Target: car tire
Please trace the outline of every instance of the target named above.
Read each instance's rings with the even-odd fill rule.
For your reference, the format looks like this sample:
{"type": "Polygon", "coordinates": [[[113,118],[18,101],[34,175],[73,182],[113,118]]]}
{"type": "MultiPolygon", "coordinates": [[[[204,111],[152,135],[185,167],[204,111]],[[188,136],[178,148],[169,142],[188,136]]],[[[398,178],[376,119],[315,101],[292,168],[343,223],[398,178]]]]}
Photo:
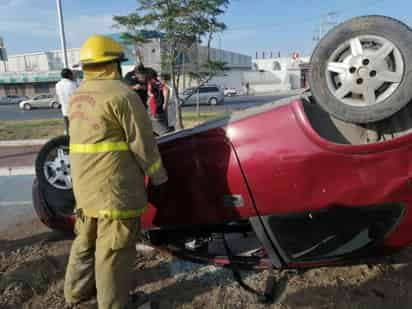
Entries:
{"type": "Polygon", "coordinates": [[[323,109],[337,118],[347,122],[363,124],[379,121],[389,117],[397,112],[407,105],[412,98],[412,48],[412,32],[410,28],[401,22],[391,18],[382,16],[365,16],[351,19],[330,31],[319,43],[312,54],[309,81],[313,96],[316,101],[323,109]],[[348,46],[346,52],[344,46],[348,46]]]}
{"type": "Polygon", "coordinates": [[[51,106],[53,109],[60,109],[60,104],[57,102],[53,102],[51,106]]]}
{"type": "Polygon", "coordinates": [[[209,104],[213,106],[214,106],[218,104],[218,99],[215,97],[213,97],[209,99],[209,104]]]}
{"type": "Polygon", "coordinates": [[[27,103],[23,105],[23,109],[27,111],[31,110],[32,108],[31,104],[27,103]]]}
{"type": "MultiPolygon", "coordinates": [[[[71,187],[67,186],[66,187],[62,186],[54,185],[49,181],[50,177],[47,165],[54,158],[54,152],[60,149],[68,154],[69,140],[69,136],[58,136],[60,137],[53,138],[42,147],[36,159],[35,164],[36,178],[37,176],[39,190],[41,194],[45,199],[45,201],[55,217],[68,218],[72,216],[75,204],[75,200],[73,191],[71,187]]],[[[68,157],[66,163],[62,163],[65,167],[64,173],[67,171],[70,177],[70,170],[66,170],[68,164],[69,169],[68,157]]],[[[54,161],[56,163],[59,157],[57,155],[54,161]]]]}

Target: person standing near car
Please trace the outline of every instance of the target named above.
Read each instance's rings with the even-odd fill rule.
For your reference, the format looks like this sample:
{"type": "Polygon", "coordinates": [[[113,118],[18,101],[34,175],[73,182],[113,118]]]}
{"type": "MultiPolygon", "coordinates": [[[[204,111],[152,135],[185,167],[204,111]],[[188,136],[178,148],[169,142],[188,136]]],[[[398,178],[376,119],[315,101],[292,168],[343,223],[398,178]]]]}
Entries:
{"type": "Polygon", "coordinates": [[[148,94],[147,83],[146,68],[141,64],[134,68],[134,70],[127,73],[124,79],[126,83],[130,86],[130,88],[136,92],[139,96],[146,109],[147,109],[148,94]]]}
{"type": "Polygon", "coordinates": [[[65,134],[67,135],[69,130],[68,107],[70,98],[73,94],[77,88],[77,84],[74,80],[74,75],[72,71],[68,68],[64,68],[61,72],[61,79],[56,85],[56,94],[58,102],[60,105],[64,120],[65,134]]]}
{"type": "Polygon", "coordinates": [[[170,74],[161,74],[160,82],[161,90],[163,94],[163,100],[164,98],[163,107],[164,111],[167,113],[168,129],[169,133],[175,130],[176,120],[176,98],[175,98],[173,89],[170,85],[170,74]]]}
{"type": "Polygon", "coordinates": [[[129,305],[129,293],[132,281],[131,274],[135,258],[135,244],[137,240],[139,228],[139,218],[147,209],[147,196],[145,182],[145,175],[149,177],[151,185],[160,188],[168,179],[154,136],[151,123],[140,99],[121,79],[121,62],[124,58],[123,47],[109,37],[96,35],[89,38],[81,48],[80,57],[84,73],[84,81],[70,101],[69,117],[70,121],[70,160],[74,194],[76,199],[75,239],[72,246],[65,278],[64,291],[66,302],[71,306],[94,297],[96,290],[99,309],[123,309],[129,305]]]}
{"type": "Polygon", "coordinates": [[[157,72],[152,69],[148,71],[148,93],[149,97],[148,102],[149,113],[152,121],[153,128],[155,133],[160,136],[168,132],[168,125],[167,112],[164,105],[165,102],[162,87],[160,81],[159,83],[157,72]]]}

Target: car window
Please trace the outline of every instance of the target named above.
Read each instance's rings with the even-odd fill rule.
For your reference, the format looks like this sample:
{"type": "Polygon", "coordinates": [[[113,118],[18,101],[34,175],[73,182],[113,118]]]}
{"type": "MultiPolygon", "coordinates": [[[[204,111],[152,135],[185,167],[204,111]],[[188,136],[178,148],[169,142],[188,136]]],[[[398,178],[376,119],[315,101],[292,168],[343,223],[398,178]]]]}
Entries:
{"type": "Polygon", "coordinates": [[[214,92],[218,92],[219,91],[217,87],[203,87],[199,89],[199,92],[202,93],[214,92]]]}

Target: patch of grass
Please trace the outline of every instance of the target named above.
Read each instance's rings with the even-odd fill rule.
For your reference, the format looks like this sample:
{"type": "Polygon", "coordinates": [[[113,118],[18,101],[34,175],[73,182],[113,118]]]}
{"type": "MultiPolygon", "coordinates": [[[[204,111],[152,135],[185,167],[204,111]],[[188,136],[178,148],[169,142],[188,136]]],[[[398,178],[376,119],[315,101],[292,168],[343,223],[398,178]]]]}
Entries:
{"type": "Polygon", "coordinates": [[[32,139],[46,139],[58,136],[63,134],[64,129],[63,120],[59,119],[49,119],[47,120],[41,120],[19,121],[0,121],[0,140],[9,140],[32,139]]]}
{"type": "MultiPolygon", "coordinates": [[[[49,119],[47,120],[39,120],[17,121],[0,121],[0,140],[13,140],[36,139],[49,139],[63,134],[64,128],[63,119],[49,119]]],[[[201,113],[199,118],[195,112],[185,112],[183,117],[185,128],[189,128],[215,118],[218,118],[224,115],[224,113],[215,112],[201,113]]]]}
{"type": "Polygon", "coordinates": [[[198,116],[196,112],[184,112],[183,115],[184,128],[190,128],[205,122],[208,121],[219,118],[225,115],[225,113],[221,112],[213,112],[201,113],[199,117],[198,116]]]}
{"type": "Polygon", "coordinates": [[[198,117],[196,112],[184,112],[183,115],[184,122],[189,121],[198,121],[202,122],[210,120],[214,118],[218,118],[226,114],[222,112],[214,112],[200,113],[200,117],[198,117]]]}

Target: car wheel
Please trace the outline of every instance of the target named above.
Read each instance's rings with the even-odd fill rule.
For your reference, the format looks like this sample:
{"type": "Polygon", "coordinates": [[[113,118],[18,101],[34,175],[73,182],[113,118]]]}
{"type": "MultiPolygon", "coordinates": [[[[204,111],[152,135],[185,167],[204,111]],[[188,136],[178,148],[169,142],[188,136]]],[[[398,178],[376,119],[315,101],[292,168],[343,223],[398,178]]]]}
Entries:
{"type": "Polygon", "coordinates": [[[45,198],[48,205],[55,214],[57,216],[69,217],[73,215],[73,211],[75,202],[72,186],[69,156],[69,136],[59,136],[46,143],[41,149],[36,159],[35,165],[36,175],[39,185],[39,189],[45,198]]]}
{"type": "Polygon", "coordinates": [[[60,104],[57,102],[53,102],[51,107],[54,109],[59,109],[60,108],[60,104]]]}
{"type": "Polygon", "coordinates": [[[28,111],[32,109],[32,106],[29,104],[27,103],[23,105],[23,109],[28,111]]]}
{"type": "Polygon", "coordinates": [[[212,105],[217,105],[218,103],[218,99],[214,97],[213,97],[209,99],[209,104],[212,105]]]}
{"type": "Polygon", "coordinates": [[[412,98],[412,51],[410,47],[412,43],[412,32],[408,26],[392,18],[380,16],[366,16],[352,19],[340,25],[331,31],[320,41],[311,58],[311,68],[309,78],[310,85],[313,96],[319,105],[329,113],[344,121],[355,123],[366,123],[375,122],[391,116],[403,108],[412,98]]]}

